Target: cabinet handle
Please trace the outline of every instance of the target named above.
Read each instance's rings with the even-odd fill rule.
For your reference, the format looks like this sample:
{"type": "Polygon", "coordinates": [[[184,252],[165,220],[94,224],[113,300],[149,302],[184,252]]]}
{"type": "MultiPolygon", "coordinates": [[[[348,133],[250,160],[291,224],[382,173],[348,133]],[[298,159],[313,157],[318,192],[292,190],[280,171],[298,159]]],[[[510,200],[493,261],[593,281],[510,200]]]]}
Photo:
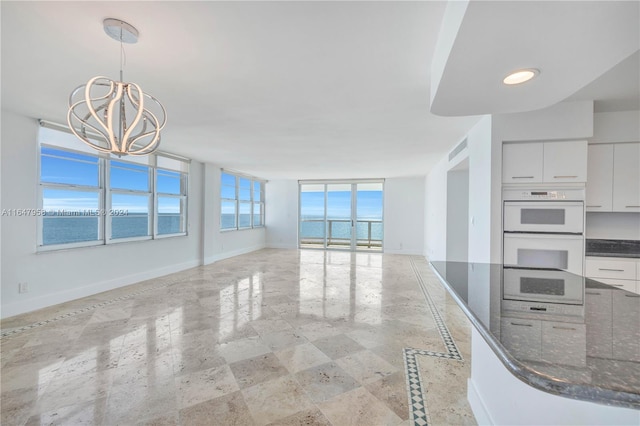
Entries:
{"type": "Polygon", "coordinates": [[[625,297],[638,298],[640,298],[640,295],[633,295],[625,294],[625,297]]]}
{"type": "Polygon", "coordinates": [[[532,327],[532,325],[530,324],[518,323],[510,322],[511,325],[518,326],[532,327]]]}
{"type": "Polygon", "coordinates": [[[576,329],[572,327],[553,326],[551,327],[555,329],[566,330],[570,330],[575,331],[576,329]]]}
{"type": "Polygon", "coordinates": [[[534,176],[512,176],[512,179],[530,179],[534,178],[534,176]]]}
{"type": "Polygon", "coordinates": [[[586,207],[588,208],[597,207],[602,207],[602,205],[587,205],[586,207]]]}
{"type": "Polygon", "coordinates": [[[640,208],[640,205],[628,205],[626,206],[624,207],[626,208],[640,208]]]}
{"type": "Polygon", "coordinates": [[[601,295],[601,293],[597,292],[593,292],[587,291],[586,294],[595,295],[601,295]]]}
{"type": "Polygon", "coordinates": [[[558,175],[554,176],[554,178],[576,178],[579,176],[575,175],[558,175]]]}
{"type": "Polygon", "coordinates": [[[613,286],[618,287],[622,287],[625,285],[621,284],[611,284],[613,286]]]}
{"type": "Polygon", "coordinates": [[[624,272],[624,270],[623,269],[619,269],[603,268],[598,268],[599,270],[604,271],[609,271],[620,272],[624,272]]]}

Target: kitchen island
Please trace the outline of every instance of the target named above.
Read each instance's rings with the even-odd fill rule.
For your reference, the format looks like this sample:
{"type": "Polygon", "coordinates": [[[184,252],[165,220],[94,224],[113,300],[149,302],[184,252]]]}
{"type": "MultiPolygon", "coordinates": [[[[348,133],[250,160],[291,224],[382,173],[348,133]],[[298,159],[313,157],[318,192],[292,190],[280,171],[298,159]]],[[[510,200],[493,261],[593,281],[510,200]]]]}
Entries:
{"type": "Polygon", "coordinates": [[[479,424],[640,424],[640,295],[635,294],[563,271],[516,268],[505,268],[501,265],[458,262],[432,262],[431,266],[473,324],[472,337],[472,372],[468,388],[468,398],[479,424]]]}

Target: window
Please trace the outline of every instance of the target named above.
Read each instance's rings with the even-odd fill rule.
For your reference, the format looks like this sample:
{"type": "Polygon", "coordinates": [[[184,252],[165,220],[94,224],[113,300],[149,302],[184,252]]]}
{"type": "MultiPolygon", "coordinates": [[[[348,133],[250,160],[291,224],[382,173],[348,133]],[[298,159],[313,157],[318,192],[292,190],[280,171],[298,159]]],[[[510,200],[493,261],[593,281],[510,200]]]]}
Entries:
{"type": "Polygon", "coordinates": [[[40,193],[42,212],[40,223],[41,232],[39,233],[40,245],[47,245],[89,243],[101,240],[104,219],[99,213],[101,209],[104,192],[100,182],[101,163],[99,158],[93,156],[56,149],[44,145],[41,149],[40,176],[40,193]]]}
{"type": "Polygon", "coordinates": [[[150,206],[153,194],[150,189],[150,176],[151,168],[147,165],[142,165],[119,161],[110,160],[109,170],[110,174],[110,211],[114,212],[111,216],[111,239],[143,237],[151,235],[150,206]]]}
{"type": "Polygon", "coordinates": [[[161,154],[139,157],[112,158],[89,149],[85,152],[69,148],[78,146],[72,135],[47,128],[40,128],[40,202],[38,227],[39,245],[42,249],[95,245],[187,234],[188,161],[161,154]]]}
{"type": "Polygon", "coordinates": [[[257,179],[239,175],[235,175],[227,172],[222,172],[221,177],[221,217],[220,224],[221,230],[249,229],[264,226],[264,216],[265,212],[264,203],[264,182],[257,179]]]}
{"type": "MultiPolygon", "coordinates": [[[[175,170],[165,169],[157,169],[156,187],[157,199],[157,235],[166,235],[186,233],[187,182],[187,174],[183,171],[179,171],[182,166],[181,162],[173,162],[171,165],[167,160],[164,166],[173,168],[175,170]]],[[[164,161],[159,161],[160,165],[164,161]]]]}

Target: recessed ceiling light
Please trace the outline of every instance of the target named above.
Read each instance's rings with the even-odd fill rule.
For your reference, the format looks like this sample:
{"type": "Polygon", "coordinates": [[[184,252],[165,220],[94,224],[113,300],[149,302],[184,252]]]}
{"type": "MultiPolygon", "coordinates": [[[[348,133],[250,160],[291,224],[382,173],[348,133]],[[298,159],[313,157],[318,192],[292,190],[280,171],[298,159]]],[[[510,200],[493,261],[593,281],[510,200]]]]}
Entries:
{"type": "Polygon", "coordinates": [[[530,69],[521,69],[513,72],[508,75],[503,79],[503,83],[507,85],[515,85],[523,83],[528,81],[532,79],[540,73],[540,71],[531,67],[530,69]]]}

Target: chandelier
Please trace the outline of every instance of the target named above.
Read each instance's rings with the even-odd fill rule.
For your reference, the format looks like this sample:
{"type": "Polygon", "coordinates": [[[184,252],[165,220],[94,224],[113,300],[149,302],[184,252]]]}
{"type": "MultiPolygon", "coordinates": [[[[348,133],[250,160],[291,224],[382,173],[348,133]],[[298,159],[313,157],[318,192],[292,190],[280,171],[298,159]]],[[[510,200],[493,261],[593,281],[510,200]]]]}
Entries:
{"type": "Polygon", "coordinates": [[[93,77],[86,83],[73,90],[69,98],[69,108],[67,120],[71,131],[86,144],[99,151],[114,154],[120,157],[127,155],[147,155],[156,150],[160,142],[160,132],[166,123],[166,111],[162,104],[152,96],[143,92],[138,84],[123,82],[122,60],[123,52],[122,43],[136,43],[138,39],[138,31],[128,23],[117,19],[108,18],[103,21],[104,31],[121,45],[120,82],[101,76],[93,77]]]}

